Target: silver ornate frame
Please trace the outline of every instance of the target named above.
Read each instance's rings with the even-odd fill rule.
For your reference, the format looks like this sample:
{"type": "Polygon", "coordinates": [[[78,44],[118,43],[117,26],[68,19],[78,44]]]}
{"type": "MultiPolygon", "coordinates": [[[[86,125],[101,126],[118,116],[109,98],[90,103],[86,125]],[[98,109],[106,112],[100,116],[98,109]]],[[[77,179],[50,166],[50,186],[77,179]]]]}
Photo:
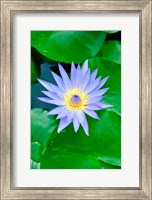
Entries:
{"type": "Polygon", "coordinates": [[[103,0],[90,1],[74,0],[69,1],[67,0],[48,0],[44,1],[20,0],[13,0],[9,1],[5,0],[0,0],[1,4],[1,57],[0,80],[0,85],[1,89],[0,92],[1,96],[0,107],[1,123],[0,127],[1,133],[1,139],[0,143],[1,147],[0,161],[1,165],[1,199],[54,199],[106,199],[108,200],[113,199],[152,200],[152,166],[151,168],[152,160],[152,134],[151,136],[152,124],[151,120],[152,114],[151,100],[152,88],[152,82],[151,77],[152,73],[152,17],[151,13],[152,8],[152,4],[151,0],[103,0]],[[44,12],[42,11],[57,12],[124,12],[131,13],[135,12],[139,13],[140,21],[140,68],[140,156],[140,184],[139,188],[70,188],[14,188],[12,184],[12,153],[13,137],[12,139],[13,124],[12,111],[13,113],[12,100],[13,89],[12,85],[13,81],[12,74],[12,62],[13,58],[12,45],[12,21],[13,17],[16,12],[44,12]]]}

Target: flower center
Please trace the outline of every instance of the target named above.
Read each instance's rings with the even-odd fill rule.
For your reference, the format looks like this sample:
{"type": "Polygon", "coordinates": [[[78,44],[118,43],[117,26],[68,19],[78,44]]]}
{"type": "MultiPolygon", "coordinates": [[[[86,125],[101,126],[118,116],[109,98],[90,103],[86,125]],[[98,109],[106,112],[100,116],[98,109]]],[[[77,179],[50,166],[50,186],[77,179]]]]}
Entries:
{"type": "Polygon", "coordinates": [[[76,107],[80,106],[82,102],[80,96],[76,94],[72,95],[72,96],[70,100],[70,105],[74,107],[76,107]]]}
{"type": "Polygon", "coordinates": [[[86,105],[88,97],[87,96],[84,92],[82,92],[77,88],[70,90],[66,93],[64,97],[65,103],[67,108],[71,110],[82,110],[86,105]]]}

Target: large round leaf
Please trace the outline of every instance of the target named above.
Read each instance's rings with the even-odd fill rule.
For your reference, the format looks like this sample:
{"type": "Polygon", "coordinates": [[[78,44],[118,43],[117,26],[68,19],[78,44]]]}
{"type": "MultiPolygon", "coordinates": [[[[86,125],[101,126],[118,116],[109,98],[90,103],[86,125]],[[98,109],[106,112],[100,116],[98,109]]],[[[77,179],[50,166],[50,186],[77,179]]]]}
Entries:
{"type": "Polygon", "coordinates": [[[31,159],[37,162],[41,161],[40,160],[43,149],[41,144],[37,142],[32,142],[31,145],[31,159]]]}
{"type": "Polygon", "coordinates": [[[108,80],[104,86],[104,87],[108,87],[110,88],[106,94],[105,95],[105,99],[104,97],[103,101],[108,103],[114,106],[110,108],[109,109],[115,112],[120,115],[121,115],[121,65],[111,61],[105,60],[107,59],[103,59],[100,57],[97,58],[91,59],[89,61],[89,67],[90,67],[92,71],[97,68],[98,68],[98,75],[102,76],[103,77],[110,76],[108,80]]]}
{"type": "Polygon", "coordinates": [[[72,125],[69,126],[59,134],[55,130],[51,136],[45,152],[43,155],[41,162],[41,167],[46,169],[50,168],[61,169],[85,169],[118,168],[120,167],[121,147],[121,136],[120,132],[121,128],[120,121],[120,116],[115,113],[111,111],[105,110],[99,111],[100,120],[95,120],[88,117],[89,129],[90,137],[86,136],[81,127],[78,132],[79,133],[75,133],[72,125]]]}
{"type": "Polygon", "coordinates": [[[105,39],[106,33],[101,31],[32,31],[31,34],[31,39],[32,47],[34,47],[43,55],[48,58],[59,62],[63,62],[70,63],[73,61],[76,63],[80,63],[84,61],[85,59],[94,57],[98,53],[102,46],[105,39]]]}
{"type": "Polygon", "coordinates": [[[113,61],[120,64],[121,62],[121,43],[119,41],[115,40],[111,41],[105,41],[103,46],[102,47],[101,51],[102,57],[111,61],[113,61]]]}
{"type": "Polygon", "coordinates": [[[39,163],[41,159],[41,156],[45,150],[46,146],[47,143],[51,133],[56,128],[57,124],[55,119],[53,116],[49,116],[47,115],[47,111],[45,111],[41,109],[33,109],[31,112],[31,159],[34,161],[39,163]]]}
{"type": "Polygon", "coordinates": [[[51,133],[56,127],[56,121],[54,116],[47,115],[48,112],[44,110],[40,109],[33,109],[31,112],[31,136],[32,142],[37,142],[44,146],[45,146],[51,133]]]}

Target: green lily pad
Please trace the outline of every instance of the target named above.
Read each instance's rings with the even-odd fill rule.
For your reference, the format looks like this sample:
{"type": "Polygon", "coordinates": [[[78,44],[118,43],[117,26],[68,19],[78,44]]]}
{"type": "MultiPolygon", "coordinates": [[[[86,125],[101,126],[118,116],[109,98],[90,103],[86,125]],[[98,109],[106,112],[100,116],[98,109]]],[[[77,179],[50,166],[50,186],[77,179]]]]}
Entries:
{"type": "Polygon", "coordinates": [[[118,41],[116,40],[112,40],[114,41],[105,41],[103,46],[102,47],[101,51],[102,57],[111,61],[113,61],[119,64],[121,64],[121,43],[118,41]]]}
{"type": "Polygon", "coordinates": [[[46,145],[51,134],[57,126],[57,123],[54,117],[55,116],[49,116],[47,115],[47,111],[45,111],[41,109],[33,109],[31,112],[31,159],[36,162],[40,162],[41,158],[42,155],[45,150],[46,146],[46,145]]]}
{"type": "Polygon", "coordinates": [[[103,110],[98,112],[100,120],[95,120],[89,117],[88,116],[89,130],[90,136],[86,136],[82,128],[81,127],[77,133],[74,133],[72,124],[66,128],[59,134],[55,131],[52,133],[45,152],[42,157],[41,164],[41,169],[103,169],[109,169],[114,168],[112,169],[120,168],[121,158],[121,129],[120,116],[115,113],[107,110],[103,110]],[[104,157],[103,162],[101,161],[104,157]]]}
{"type": "Polygon", "coordinates": [[[52,60],[60,62],[70,63],[73,61],[76,63],[80,63],[84,61],[85,59],[95,57],[97,53],[98,53],[102,46],[106,36],[106,33],[101,31],[32,31],[31,34],[31,42],[32,46],[44,56],[52,60]]]}

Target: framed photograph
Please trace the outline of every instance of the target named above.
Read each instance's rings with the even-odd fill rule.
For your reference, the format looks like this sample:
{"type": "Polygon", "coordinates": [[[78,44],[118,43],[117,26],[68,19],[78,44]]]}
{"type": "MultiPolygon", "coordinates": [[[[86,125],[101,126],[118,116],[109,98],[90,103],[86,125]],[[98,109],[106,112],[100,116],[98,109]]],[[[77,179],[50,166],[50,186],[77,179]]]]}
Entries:
{"type": "Polygon", "coordinates": [[[1,199],[127,199],[151,200],[151,145],[152,141],[151,136],[151,71],[151,49],[152,45],[151,38],[151,1],[146,0],[136,1],[132,0],[124,1],[40,1],[5,1],[1,0],[1,114],[1,199]]]}

